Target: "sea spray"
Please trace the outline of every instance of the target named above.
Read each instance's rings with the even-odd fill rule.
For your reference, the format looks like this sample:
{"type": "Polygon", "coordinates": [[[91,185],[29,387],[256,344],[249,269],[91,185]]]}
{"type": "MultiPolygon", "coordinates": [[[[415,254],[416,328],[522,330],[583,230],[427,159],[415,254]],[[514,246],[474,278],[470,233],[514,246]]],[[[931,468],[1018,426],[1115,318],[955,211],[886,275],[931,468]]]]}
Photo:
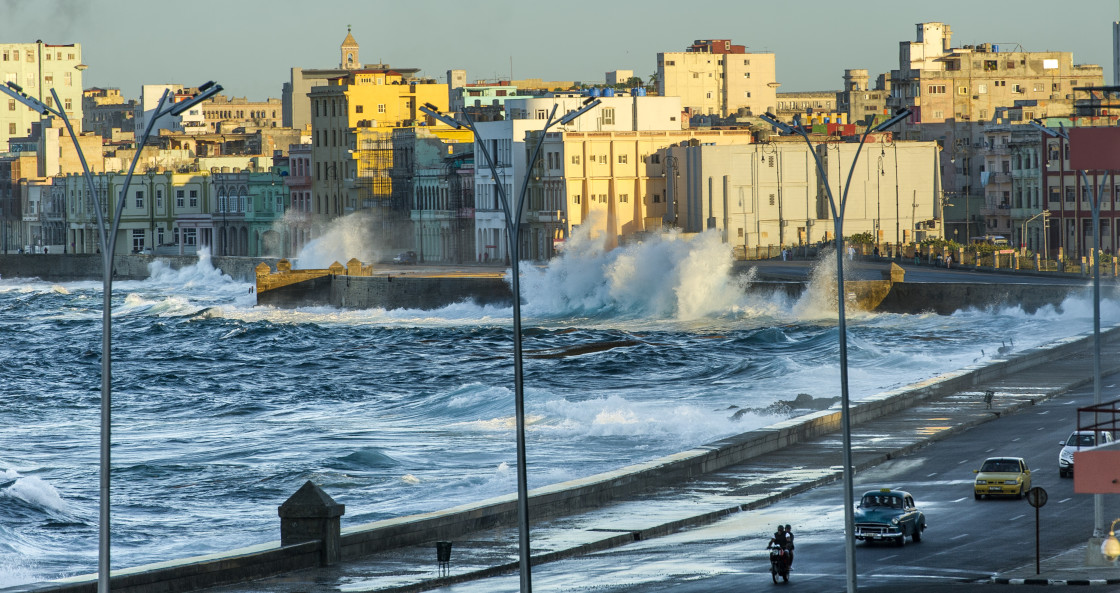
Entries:
{"type": "Polygon", "coordinates": [[[353,258],[368,263],[383,260],[389,248],[371,238],[383,236],[379,227],[379,219],[374,213],[367,211],[358,211],[331,221],[321,235],[307,243],[293,259],[293,268],[302,269],[326,269],[336,262],[343,264],[353,258]]]}
{"type": "Polygon", "coordinates": [[[521,285],[528,315],[543,317],[557,317],[575,315],[688,320],[726,313],[742,299],[743,289],[731,276],[732,249],[721,241],[718,232],[711,231],[689,238],[676,231],[650,235],[647,239],[611,250],[605,249],[603,237],[593,237],[587,231],[578,231],[561,255],[542,268],[527,267],[521,285]]]}

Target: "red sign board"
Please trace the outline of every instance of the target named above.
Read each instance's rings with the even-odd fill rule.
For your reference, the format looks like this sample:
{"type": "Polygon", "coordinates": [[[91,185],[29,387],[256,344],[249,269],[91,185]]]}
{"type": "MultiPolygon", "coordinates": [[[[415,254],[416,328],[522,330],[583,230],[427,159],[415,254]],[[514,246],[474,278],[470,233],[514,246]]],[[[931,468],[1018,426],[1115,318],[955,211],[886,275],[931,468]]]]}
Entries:
{"type": "Polygon", "coordinates": [[[1069,129],[1068,133],[1070,140],[1070,166],[1076,170],[1102,170],[1111,171],[1120,170],[1120,127],[1078,127],[1069,129]]]}

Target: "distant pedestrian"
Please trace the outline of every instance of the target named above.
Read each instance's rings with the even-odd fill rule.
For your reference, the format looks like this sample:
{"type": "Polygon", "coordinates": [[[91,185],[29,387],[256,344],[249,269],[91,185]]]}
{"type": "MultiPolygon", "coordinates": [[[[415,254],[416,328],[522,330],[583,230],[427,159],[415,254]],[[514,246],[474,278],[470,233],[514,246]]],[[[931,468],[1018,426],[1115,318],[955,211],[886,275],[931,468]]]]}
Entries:
{"type": "Polygon", "coordinates": [[[880,258],[880,251],[878,246],[875,246],[873,252],[874,257],[877,262],[880,258]]]}
{"type": "Polygon", "coordinates": [[[984,400],[986,405],[986,409],[992,409],[992,404],[994,396],[994,391],[990,390],[987,390],[984,395],[984,400]]]}
{"type": "Polygon", "coordinates": [[[952,257],[953,256],[949,255],[946,258],[946,268],[951,268],[952,261],[952,257]]]}

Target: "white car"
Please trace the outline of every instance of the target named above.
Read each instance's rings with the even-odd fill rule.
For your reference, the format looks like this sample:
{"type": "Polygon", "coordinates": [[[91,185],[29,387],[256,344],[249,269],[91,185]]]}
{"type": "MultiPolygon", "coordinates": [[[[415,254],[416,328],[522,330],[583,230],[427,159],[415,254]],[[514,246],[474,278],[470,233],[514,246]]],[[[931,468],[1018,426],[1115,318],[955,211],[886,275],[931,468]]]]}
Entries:
{"type": "Polygon", "coordinates": [[[1075,431],[1066,439],[1058,443],[1062,446],[1058,460],[1060,477],[1072,477],[1074,469],[1074,452],[1083,448],[1088,448],[1113,442],[1112,434],[1107,431],[1100,431],[1096,433],[1092,431],[1075,431]]]}

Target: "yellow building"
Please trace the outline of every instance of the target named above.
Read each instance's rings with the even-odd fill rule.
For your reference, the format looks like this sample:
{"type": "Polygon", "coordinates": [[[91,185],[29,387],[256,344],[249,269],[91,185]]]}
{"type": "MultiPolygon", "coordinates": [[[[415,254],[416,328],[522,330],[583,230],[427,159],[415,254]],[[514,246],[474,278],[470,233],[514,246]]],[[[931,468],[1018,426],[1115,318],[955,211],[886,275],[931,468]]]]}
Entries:
{"type": "Polygon", "coordinates": [[[368,136],[367,129],[382,129],[391,133],[392,128],[413,127],[426,121],[419,107],[430,102],[441,110],[447,111],[448,87],[433,80],[406,80],[402,74],[391,69],[359,69],[329,80],[326,86],[313,87],[310,91],[312,131],[312,215],[320,221],[331,219],[362,208],[355,187],[360,165],[359,134],[364,141],[368,136]]]}
{"type": "Polygon", "coordinates": [[[522,255],[537,260],[546,260],[553,256],[557,247],[570,236],[577,226],[595,224],[594,233],[606,233],[606,245],[616,247],[620,237],[647,231],[661,230],[666,214],[665,164],[658,155],[659,150],[682,143],[725,145],[752,143],[752,131],[743,130],[686,130],[599,132],[553,132],[548,134],[542,146],[540,159],[529,182],[526,210],[528,230],[522,255]]]}

